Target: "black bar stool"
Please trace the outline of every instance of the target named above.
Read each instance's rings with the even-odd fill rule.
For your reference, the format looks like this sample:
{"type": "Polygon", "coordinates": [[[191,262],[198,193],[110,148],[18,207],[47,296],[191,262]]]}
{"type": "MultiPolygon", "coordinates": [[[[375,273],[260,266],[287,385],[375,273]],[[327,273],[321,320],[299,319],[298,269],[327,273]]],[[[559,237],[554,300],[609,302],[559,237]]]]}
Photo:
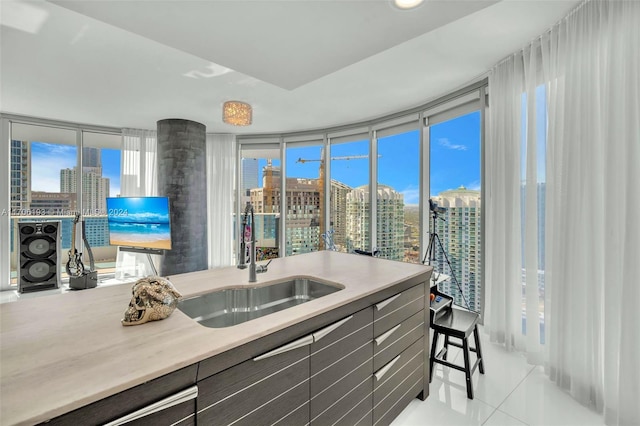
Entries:
{"type": "Polygon", "coordinates": [[[477,313],[455,308],[451,308],[445,313],[432,320],[431,327],[434,330],[433,335],[430,360],[430,383],[433,376],[433,369],[434,363],[438,363],[465,372],[467,395],[469,399],[473,399],[472,376],[475,371],[475,369],[479,367],[480,374],[484,374],[484,369],[477,324],[480,316],[477,313]],[[447,353],[449,344],[463,349],[464,367],[451,363],[447,361],[447,353]],[[443,349],[436,355],[435,354],[438,338],[441,333],[445,337],[443,349]],[[477,357],[476,362],[470,368],[469,351],[475,352],[477,357]],[[467,339],[473,334],[475,342],[475,347],[470,347],[467,339]],[[452,337],[457,338],[461,340],[462,344],[448,340],[452,337]]]}

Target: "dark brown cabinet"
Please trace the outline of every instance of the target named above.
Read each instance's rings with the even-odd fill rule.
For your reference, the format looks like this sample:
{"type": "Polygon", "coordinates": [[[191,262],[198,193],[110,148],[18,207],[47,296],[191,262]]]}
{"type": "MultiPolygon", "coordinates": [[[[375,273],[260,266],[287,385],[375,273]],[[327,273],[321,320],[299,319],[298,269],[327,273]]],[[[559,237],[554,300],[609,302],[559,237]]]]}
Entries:
{"type": "MultiPolygon", "coordinates": [[[[216,425],[307,425],[315,426],[336,425],[388,425],[418,394],[425,398],[428,393],[425,364],[425,344],[428,340],[428,319],[425,315],[425,283],[421,283],[356,312],[293,341],[274,348],[261,355],[198,381],[199,391],[197,406],[197,424],[216,425]]],[[[210,370],[214,360],[207,361],[205,370],[210,370]]]]}
{"type": "Polygon", "coordinates": [[[426,355],[428,351],[424,343],[428,340],[428,324],[425,314],[425,285],[418,285],[374,305],[374,356],[373,425],[389,425],[397,415],[420,393],[426,395],[425,389],[426,355]]]}
{"type": "Polygon", "coordinates": [[[372,295],[366,299],[324,314],[302,325],[298,324],[245,346],[236,348],[90,405],[51,420],[48,425],[108,424],[154,425],[251,425],[315,426],[336,425],[388,425],[416,395],[424,399],[428,394],[428,335],[429,317],[425,315],[425,283],[397,285],[402,291],[394,295],[391,291],[372,295]]]}
{"type": "Polygon", "coordinates": [[[48,426],[68,425],[72,426],[83,425],[116,425],[120,424],[135,425],[170,425],[175,424],[183,426],[194,424],[195,420],[195,404],[197,392],[195,387],[196,381],[197,365],[192,365],[91,404],[50,420],[44,424],[48,426]]]}
{"type": "Polygon", "coordinates": [[[372,375],[373,367],[373,310],[369,307],[313,334],[316,339],[311,347],[310,369],[311,373],[310,384],[310,422],[312,426],[340,424],[351,425],[371,423],[365,421],[370,415],[372,409],[371,396],[373,389],[372,375]]]}
{"type": "Polygon", "coordinates": [[[198,382],[199,394],[197,400],[197,423],[210,426],[231,424],[240,425],[275,424],[307,424],[308,418],[309,385],[309,345],[312,340],[306,337],[237,365],[198,382]]]}

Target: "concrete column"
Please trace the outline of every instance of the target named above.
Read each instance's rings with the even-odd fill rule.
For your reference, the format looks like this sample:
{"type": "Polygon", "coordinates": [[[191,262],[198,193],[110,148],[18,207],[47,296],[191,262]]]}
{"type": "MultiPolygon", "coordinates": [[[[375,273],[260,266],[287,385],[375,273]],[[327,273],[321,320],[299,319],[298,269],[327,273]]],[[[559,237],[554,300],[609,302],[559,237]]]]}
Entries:
{"type": "Polygon", "coordinates": [[[165,119],[157,122],[158,159],[158,196],[169,196],[171,224],[172,249],[164,253],[159,272],[163,276],[208,269],[207,220],[206,135],[206,128],[203,124],[183,119],[165,119]]]}

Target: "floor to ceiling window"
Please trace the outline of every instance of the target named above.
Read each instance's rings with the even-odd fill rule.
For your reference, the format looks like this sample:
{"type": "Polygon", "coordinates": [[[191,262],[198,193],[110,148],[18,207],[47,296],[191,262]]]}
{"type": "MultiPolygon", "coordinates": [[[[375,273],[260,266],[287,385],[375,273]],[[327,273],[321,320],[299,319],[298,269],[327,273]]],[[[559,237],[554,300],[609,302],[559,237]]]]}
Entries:
{"type": "MultiPolygon", "coordinates": [[[[419,189],[420,169],[420,135],[418,129],[397,133],[393,131],[378,132],[378,149],[377,224],[377,235],[376,242],[380,257],[414,263],[420,263],[420,217],[419,207],[420,193],[419,189]]],[[[415,128],[418,122],[414,120],[412,124],[415,128]]]]}
{"type": "MultiPolygon", "coordinates": [[[[235,237],[240,236],[244,241],[244,245],[234,244],[234,247],[241,247],[244,251],[244,263],[248,263],[251,236],[249,228],[240,232],[243,223],[247,223],[244,218],[245,207],[249,201],[254,209],[256,240],[256,260],[263,260],[279,257],[280,197],[280,187],[281,175],[279,142],[262,144],[258,146],[249,144],[242,145],[240,149],[240,173],[239,192],[240,212],[242,218],[234,233],[235,237]]],[[[238,263],[242,263],[239,258],[238,263]]]]}
{"type": "Polygon", "coordinates": [[[330,138],[331,153],[330,166],[331,181],[330,204],[330,224],[327,237],[334,244],[335,250],[343,252],[351,252],[355,249],[370,251],[369,225],[370,221],[368,192],[369,176],[369,144],[368,133],[341,137],[330,138]]]}
{"type": "Polygon", "coordinates": [[[321,234],[324,234],[324,157],[323,140],[298,143],[287,143],[286,154],[286,179],[285,183],[286,207],[282,213],[286,214],[285,227],[285,256],[307,253],[320,250],[323,246],[321,234]]]}
{"type": "Polygon", "coordinates": [[[546,85],[539,85],[535,90],[535,95],[530,100],[525,92],[522,96],[521,163],[521,218],[522,262],[522,332],[526,336],[528,322],[537,321],[539,329],[539,342],[545,344],[545,219],[546,197],[546,149],[547,127],[547,106],[546,85]],[[527,123],[532,123],[536,129],[528,128],[527,123]],[[535,307],[537,303],[537,309],[527,309],[527,305],[535,307]],[[530,289],[529,296],[527,292],[527,285],[530,289]]]}
{"type": "Polygon", "coordinates": [[[440,290],[454,297],[455,304],[480,312],[482,303],[482,257],[481,224],[482,220],[481,201],[481,115],[477,102],[472,103],[435,115],[429,120],[430,164],[430,186],[429,190],[431,203],[429,223],[430,237],[434,232],[437,237],[431,237],[429,259],[437,275],[451,276],[440,284],[440,290]]]}
{"type": "Polygon", "coordinates": [[[11,172],[10,189],[11,238],[10,245],[10,285],[18,287],[21,279],[25,289],[30,289],[32,284],[48,281],[56,274],[62,280],[66,279],[65,265],[68,259],[68,252],[71,246],[71,230],[74,213],[78,208],[77,195],[66,184],[72,171],[77,168],[76,131],[51,127],[20,124],[12,125],[10,168],[11,172]],[[56,241],[57,249],[45,243],[49,237],[56,241]],[[53,228],[46,228],[47,223],[57,226],[57,233],[53,228]],[[21,225],[27,223],[35,224],[33,228],[21,225]],[[44,232],[49,229],[53,232],[44,232]]]}
{"type": "MultiPolygon", "coordinates": [[[[272,229],[274,247],[283,256],[327,249],[351,253],[357,250],[376,251],[380,258],[415,263],[432,263],[441,281],[439,289],[455,297],[457,304],[481,312],[483,301],[482,231],[483,227],[481,204],[483,108],[480,101],[485,85],[479,82],[467,90],[451,94],[414,111],[380,120],[317,132],[238,137],[240,147],[272,149],[269,158],[248,154],[241,148],[243,181],[258,175],[257,166],[266,189],[251,190],[251,201],[259,212],[282,214],[272,229]],[[438,238],[430,256],[426,257],[430,236],[435,230],[438,238]],[[276,161],[283,158],[287,162],[281,166],[276,161]],[[280,209],[280,203],[286,203],[286,209],[280,209]],[[432,213],[437,215],[434,224],[432,213]]],[[[241,200],[237,211],[242,212],[245,200],[241,200]]]]}
{"type": "Polygon", "coordinates": [[[120,195],[121,137],[119,133],[101,133],[53,124],[43,124],[36,121],[27,123],[11,123],[9,168],[10,172],[10,237],[6,243],[9,250],[9,286],[25,292],[48,289],[53,282],[64,284],[68,279],[69,256],[74,252],[74,258],[80,261],[87,272],[91,266],[91,254],[94,260],[93,265],[98,272],[98,282],[113,278],[116,261],[116,247],[110,245],[106,214],[106,197],[120,195]],[[83,240],[83,221],[86,235],[86,244],[83,240]],[[74,227],[76,231],[76,239],[72,239],[74,227]],[[78,161],[82,153],[82,165],[78,161]]]}
{"type": "MultiPolygon", "coordinates": [[[[94,267],[101,276],[114,273],[117,253],[117,247],[110,245],[107,218],[106,198],[120,196],[121,156],[121,135],[91,132],[83,131],[82,168],[82,217],[84,224],[86,239],[90,247],[94,262],[94,267]]],[[[90,258],[88,249],[85,244],[81,251],[84,253],[85,266],[90,267],[90,258]]],[[[78,190],[74,188],[74,193],[78,190]]]]}

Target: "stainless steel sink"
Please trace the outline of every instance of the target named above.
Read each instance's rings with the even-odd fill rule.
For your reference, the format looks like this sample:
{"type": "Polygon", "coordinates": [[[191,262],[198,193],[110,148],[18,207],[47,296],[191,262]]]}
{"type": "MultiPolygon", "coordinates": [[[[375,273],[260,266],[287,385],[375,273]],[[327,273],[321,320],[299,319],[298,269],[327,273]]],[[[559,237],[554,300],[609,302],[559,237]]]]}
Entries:
{"type": "Polygon", "coordinates": [[[217,291],[179,300],[178,309],[206,327],[217,328],[227,327],[235,325],[298,305],[343,289],[339,285],[325,283],[306,277],[297,277],[288,280],[260,287],[246,288],[233,288],[217,291]]]}

